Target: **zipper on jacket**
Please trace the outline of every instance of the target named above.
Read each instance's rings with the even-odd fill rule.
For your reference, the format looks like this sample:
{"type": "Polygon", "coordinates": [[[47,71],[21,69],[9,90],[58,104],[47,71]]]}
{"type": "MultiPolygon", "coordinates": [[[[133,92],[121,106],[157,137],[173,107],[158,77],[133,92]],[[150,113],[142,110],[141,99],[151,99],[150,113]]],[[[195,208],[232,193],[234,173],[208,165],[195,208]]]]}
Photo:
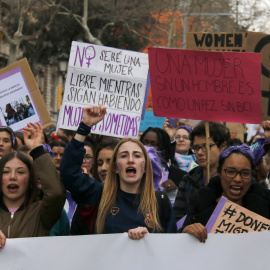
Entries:
{"type": "Polygon", "coordinates": [[[10,228],[12,220],[14,216],[14,213],[16,212],[11,212],[11,221],[9,226],[8,227],[8,238],[10,238],[10,228]]]}

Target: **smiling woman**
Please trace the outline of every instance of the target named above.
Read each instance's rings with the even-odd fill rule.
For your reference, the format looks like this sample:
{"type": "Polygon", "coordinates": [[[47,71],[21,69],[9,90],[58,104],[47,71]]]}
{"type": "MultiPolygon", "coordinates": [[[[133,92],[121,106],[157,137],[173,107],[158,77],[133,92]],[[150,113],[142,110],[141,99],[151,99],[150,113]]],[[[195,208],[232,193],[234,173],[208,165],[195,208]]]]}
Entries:
{"type": "Polygon", "coordinates": [[[135,139],[127,138],[120,141],[114,150],[104,185],[92,178],[88,175],[81,172],[80,165],[85,154],[84,143],[85,137],[90,133],[91,127],[103,119],[107,109],[101,105],[84,108],[83,120],[80,124],[76,135],[67,146],[65,150],[60,169],[62,178],[67,189],[71,192],[72,196],[78,204],[80,215],[91,230],[95,227],[97,233],[118,233],[127,232],[130,238],[135,239],[139,239],[149,232],[175,232],[176,228],[173,212],[166,193],[162,193],[161,197],[164,205],[167,209],[166,217],[162,215],[162,211],[158,212],[157,200],[155,194],[153,180],[153,173],[150,159],[142,143],[135,139]],[[95,220],[89,221],[89,216],[95,213],[97,217],[96,226],[94,225],[95,220]]]}

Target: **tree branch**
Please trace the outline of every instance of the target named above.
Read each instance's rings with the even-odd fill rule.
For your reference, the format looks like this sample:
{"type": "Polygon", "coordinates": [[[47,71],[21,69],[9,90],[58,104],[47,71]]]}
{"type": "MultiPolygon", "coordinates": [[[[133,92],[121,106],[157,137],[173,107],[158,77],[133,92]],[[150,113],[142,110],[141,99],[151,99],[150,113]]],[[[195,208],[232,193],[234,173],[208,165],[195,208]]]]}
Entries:
{"type": "Polygon", "coordinates": [[[8,33],[4,30],[3,26],[0,26],[0,32],[4,35],[5,39],[9,44],[14,45],[15,45],[14,41],[8,33]]]}

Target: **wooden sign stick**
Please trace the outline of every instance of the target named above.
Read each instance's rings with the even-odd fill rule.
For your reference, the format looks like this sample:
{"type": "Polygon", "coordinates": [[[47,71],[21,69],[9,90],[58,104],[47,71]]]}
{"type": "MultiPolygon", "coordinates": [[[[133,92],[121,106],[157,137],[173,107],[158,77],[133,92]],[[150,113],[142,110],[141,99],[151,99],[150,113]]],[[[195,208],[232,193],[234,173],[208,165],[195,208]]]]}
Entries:
{"type": "Polygon", "coordinates": [[[209,125],[209,121],[206,121],[205,123],[206,139],[206,146],[207,162],[207,168],[206,179],[206,184],[205,182],[206,186],[209,182],[210,176],[210,151],[209,140],[210,136],[209,125]]]}

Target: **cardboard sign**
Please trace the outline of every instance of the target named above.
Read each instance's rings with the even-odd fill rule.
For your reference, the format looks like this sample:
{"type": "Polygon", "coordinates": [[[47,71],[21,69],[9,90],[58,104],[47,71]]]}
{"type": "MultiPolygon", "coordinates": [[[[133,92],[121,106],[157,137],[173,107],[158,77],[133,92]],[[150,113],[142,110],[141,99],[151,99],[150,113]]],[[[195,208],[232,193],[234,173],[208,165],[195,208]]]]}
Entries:
{"type": "Polygon", "coordinates": [[[244,123],[231,123],[227,122],[226,125],[227,128],[229,128],[231,135],[232,136],[236,137],[234,138],[239,138],[243,143],[244,141],[244,134],[247,133],[247,125],[244,123]]]}
{"type": "Polygon", "coordinates": [[[67,76],[63,101],[60,112],[58,126],[65,129],[76,130],[78,125],[82,121],[83,107],[94,105],[102,104],[107,107],[107,113],[102,121],[92,128],[92,133],[107,135],[117,137],[137,137],[144,103],[146,84],[148,73],[148,58],[146,54],[89,44],[76,42],[72,42],[67,76]]]}
{"type": "Polygon", "coordinates": [[[187,49],[196,50],[206,50],[223,51],[227,51],[244,52],[246,49],[247,38],[248,34],[244,32],[237,32],[233,33],[219,32],[214,33],[204,32],[196,32],[192,33],[187,33],[186,38],[187,38],[186,47],[187,49]]]}
{"type": "Polygon", "coordinates": [[[50,126],[52,123],[48,112],[29,65],[25,58],[7,67],[0,70],[0,80],[1,84],[0,91],[0,122],[1,126],[9,126],[15,131],[20,130],[26,126],[30,122],[40,122],[44,128],[50,126]]]}
{"type": "Polygon", "coordinates": [[[240,123],[262,123],[261,112],[260,55],[253,53],[215,52],[197,51],[173,49],[149,48],[149,61],[154,115],[162,117],[176,118],[197,119],[211,121],[222,121],[240,123]]]}
{"type": "Polygon", "coordinates": [[[241,233],[256,232],[270,230],[270,220],[267,219],[253,212],[248,210],[241,206],[230,201],[223,197],[222,197],[219,202],[208,222],[206,228],[208,233],[241,233]]]}
{"type": "Polygon", "coordinates": [[[220,50],[229,51],[252,52],[261,53],[261,76],[262,82],[261,86],[262,104],[262,120],[270,120],[270,35],[265,34],[257,32],[237,33],[200,33],[187,33],[187,49],[196,50],[213,50],[218,51],[220,50]]]}
{"type": "Polygon", "coordinates": [[[248,39],[246,49],[247,52],[253,52],[260,53],[261,55],[261,75],[262,83],[261,87],[262,95],[262,116],[263,120],[270,120],[270,35],[269,35],[262,33],[248,32],[248,39]]]}

